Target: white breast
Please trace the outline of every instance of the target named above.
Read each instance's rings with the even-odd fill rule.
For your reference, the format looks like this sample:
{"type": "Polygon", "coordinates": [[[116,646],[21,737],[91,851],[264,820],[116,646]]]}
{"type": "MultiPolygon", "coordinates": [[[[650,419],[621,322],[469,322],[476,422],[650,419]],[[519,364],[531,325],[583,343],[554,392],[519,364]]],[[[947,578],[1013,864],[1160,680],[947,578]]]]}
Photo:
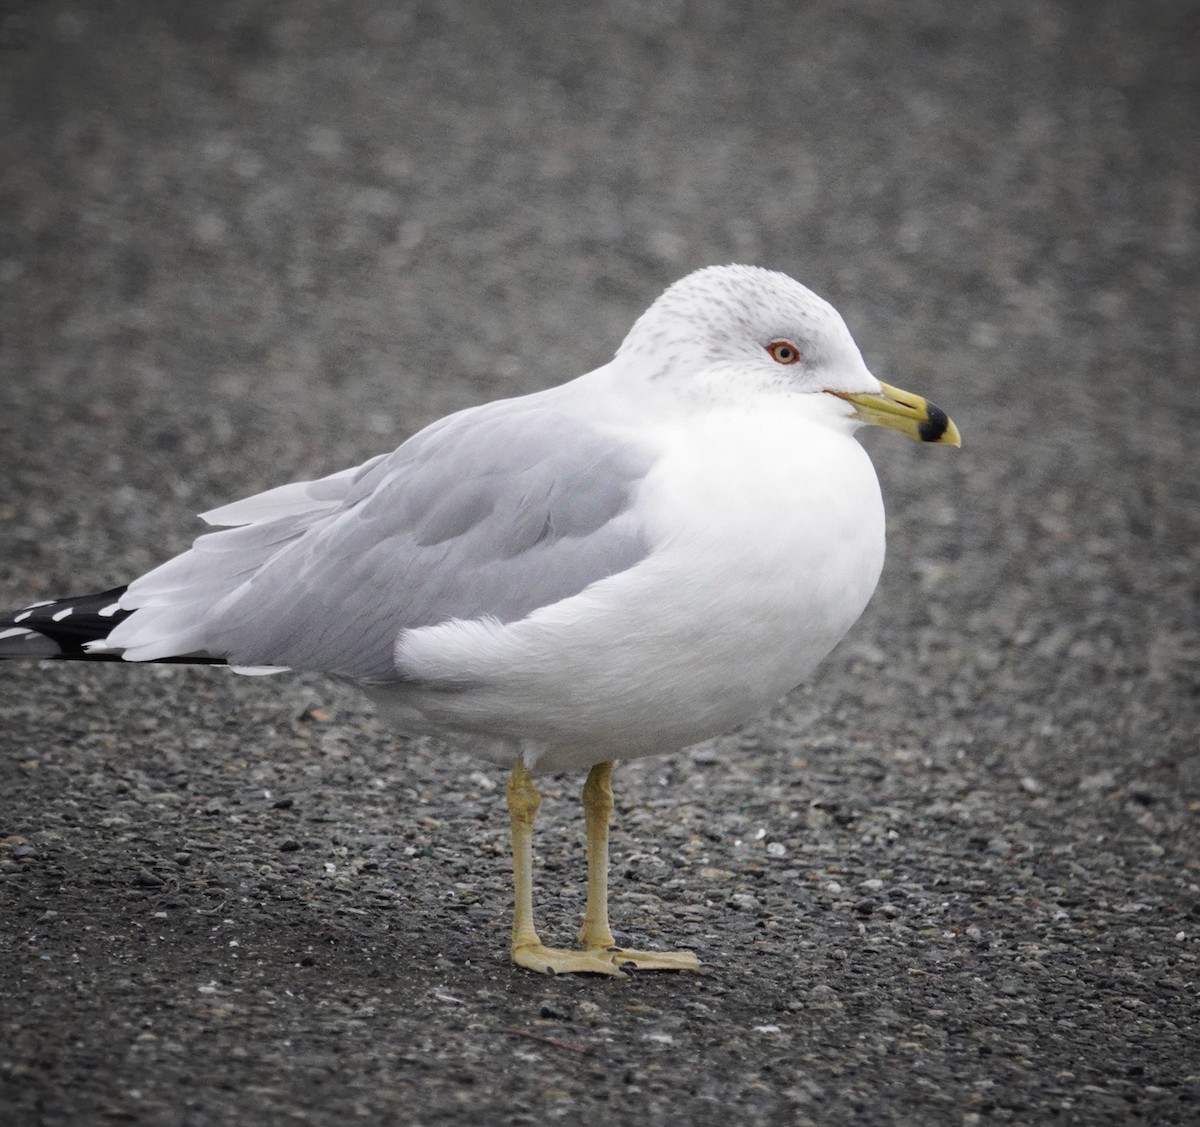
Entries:
{"type": "Polygon", "coordinates": [[[747,721],[805,678],[859,617],[873,592],[884,560],[884,518],[878,483],[867,455],[849,435],[799,413],[775,409],[714,414],[660,435],[664,454],[643,485],[636,506],[654,549],[647,561],[510,625],[485,621],[448,623],[409,633],[403,640],[402,664],[441,689],[407,684],[383,690],[385,708],[423,717],[433,726],[509,738],[513,748],[538,745],[542,767],[555,769],[676,750],[747,721]]]}

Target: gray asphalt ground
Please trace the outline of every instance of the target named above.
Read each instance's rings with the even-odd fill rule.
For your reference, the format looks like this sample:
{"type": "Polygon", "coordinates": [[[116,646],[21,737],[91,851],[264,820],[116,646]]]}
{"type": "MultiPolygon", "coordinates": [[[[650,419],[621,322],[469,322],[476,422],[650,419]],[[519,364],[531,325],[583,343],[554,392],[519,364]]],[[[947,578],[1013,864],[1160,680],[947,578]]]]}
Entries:
{"type": "MultiPolygon", "coordinates": [[[[0,1115],[5,1124],[417,1123],[1186,1124],[1200,1122],[1200,879],[1197,606],[1198,231],[1197,5],[1189,3],[589,3],[74,2],[3,0],[0,16],[0,601],[9,606],[119,584],[190,543],[196,512],[263,488],[363,461],[448,410],[553,384],[606,360],[633,319],[669,281],[704,263],[747,260],[792,272],[842,309],[877,374],[943,404],[963,429],[964,449],[923,448],[883,431],[866,435],[889,501],[890,558],[875,603],[818,677],[740,734],[618,771],[612,907],[619,936],[634,945],[694,945],[711,973],[608,980],[535,977],[507,963],[510,865],[501,773],[395,737],[355,695],[317,678],[243,680],[219,670],[7,663],[0,672],[0,1115]]],[[[551,779],[537,842],[540,919],[549,940],[569,940],[583,904],[579,779],[551,779]]]]}

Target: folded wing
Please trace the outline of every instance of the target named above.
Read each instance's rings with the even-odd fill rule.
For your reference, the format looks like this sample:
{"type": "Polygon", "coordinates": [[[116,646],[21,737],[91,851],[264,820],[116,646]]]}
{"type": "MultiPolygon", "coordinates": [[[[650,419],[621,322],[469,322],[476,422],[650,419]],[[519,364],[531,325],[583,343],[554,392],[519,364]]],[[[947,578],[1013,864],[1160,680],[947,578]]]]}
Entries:
{"type": "Polygon", "coordinates": [[[462,618],[513,621],[637,563],[648,550],[630,511],[633,494],[654,459],[648,451],[554,408],[511,399],[461,413],[428,427],[391,454],[320,480],[284,486],[204,514],[206,521],[239,525],[200,537],[191,549],[132,583],[121,599],[122,608],[136,610],[103,643],[130,660],[153,660],[180,653],[208,653],[240,666],[319,670],[373,683],[397,679],[393,651],[402,631],[462,618]]]}

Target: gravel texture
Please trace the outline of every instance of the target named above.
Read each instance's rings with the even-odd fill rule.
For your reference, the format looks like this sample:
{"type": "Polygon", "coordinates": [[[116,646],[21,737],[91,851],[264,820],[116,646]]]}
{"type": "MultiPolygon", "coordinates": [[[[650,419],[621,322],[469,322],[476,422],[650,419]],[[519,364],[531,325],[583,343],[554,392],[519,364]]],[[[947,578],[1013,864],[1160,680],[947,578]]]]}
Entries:
{"type": "MultiPolygon", "coordinates": [[[[890,557],[876,602],[818,677],[748,728],[695,751],[619,769],[612,901],[618,936],[634,945],[693,944],[710,973],[607,981],[532,976],[507,964],[510,862],[500,772],[395,738],[356,696],[318,678],[245,680],[211,669],[6,664],[0,672],[0,1096],[5,1124],[455,1123],[1184,1124],[1200,1122],[1200,878],[1197,607],[1200,120],[1195,72],[1196,6],[1177,2],[814,3],[357,3],[2,0],[0,21],[0,602],[11,605],[118,584],[189,543],[196,512],[271,485],[363,461],[449,409],[545,386],[605,361],[634,317],[671,279],[710,261],[748,260],[790,271],[840,306],[877,374],[943,404],[965,435],[960,453],[867,434],[889,500],[890,557]]],[[[569,939],[583,904],[579,779],[550,779],[538,837],[539,915],[548,939],[569,939]]]]}

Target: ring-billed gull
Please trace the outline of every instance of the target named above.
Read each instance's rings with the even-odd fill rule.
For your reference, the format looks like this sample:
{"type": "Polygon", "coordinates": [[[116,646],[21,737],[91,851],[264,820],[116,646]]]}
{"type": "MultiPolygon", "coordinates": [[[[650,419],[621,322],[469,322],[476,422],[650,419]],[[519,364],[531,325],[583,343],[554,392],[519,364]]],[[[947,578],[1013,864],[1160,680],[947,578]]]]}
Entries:
{"type": "Polygon", "coordinates": [[[860,616],[877,584],[884,558],[884,515],[876,473],[853,433],[864,422],[885,425],[922,441],[959,445],[958,430],[941,410],[872,376],[841,317],[828,302],[785,275],[755,267],[727,266],[701,269],[671,286],[635,323],[611,362],[562,386],[461,411],[427,427],[389,454],[319,480],[289,484],[203,514],[219,530],[124,588],[82,598],[51,600],[0,618],[0,656],[103,660],[224,662],[239,672],[320,671],[353,681],[406,733],[435,733],[508,766],[515,892],[511,953],[516,964],[538,971],[622,974],[621,968],[694,969],[694,953],[625,950],[614,945],[606,907],[612,762],[682,749],[745,722],[806,678],[860,616]],[[588,887],[578,949],[548,949],[534,930],[530,834],[540,799],[531,773],[585,768],[588,887]]]}

